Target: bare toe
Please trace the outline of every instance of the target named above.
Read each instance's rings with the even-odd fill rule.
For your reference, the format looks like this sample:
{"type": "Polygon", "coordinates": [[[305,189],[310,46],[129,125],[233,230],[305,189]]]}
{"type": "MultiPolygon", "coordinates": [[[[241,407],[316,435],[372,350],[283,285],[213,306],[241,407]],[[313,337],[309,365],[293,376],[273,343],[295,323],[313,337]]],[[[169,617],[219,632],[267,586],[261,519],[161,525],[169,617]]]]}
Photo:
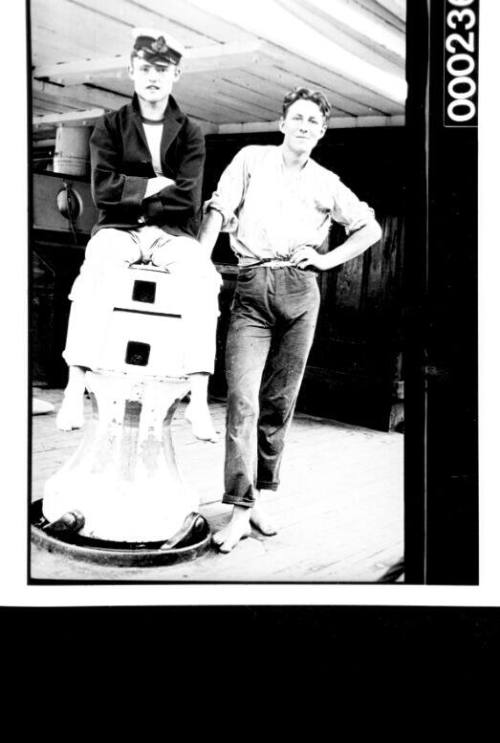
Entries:
{"type": "Polygon", "coordinates": [[[240,541],[250,536],[250,529],[240,534],[233,535],[231,538],[229,537],[221,543],[218,543],[218,547],[219,551],[223,553],[227,553],[231,552],[234,548],[240,541]]]}
{"type": "Polygon", "coordinates": [[[218,546],[219,546],[223,543],[224,539],[224,535],[221,534],[221,532],[218,532],[212,535],[212,542],[218,546]]]}
{"type": "Polygon", "coordinates": [[[200,440],[207,441],[214,443],[218,442],[218,437],[213,425],[208,408],[195,409],[192,405],[188,405],[185,412],[185,418],[191,425],[193,435],[200,440]]]}
{"type": "Polygon", "coordinates": [[[250,522],[252,526],[264,536],[275,536],[278,532],[275,526],[270,522],[264,519],[258,519],[250,518],[250,522]]]}
{"type": "Polygon", "coordinates": [[[269,519],[261,507],[260,503],[256,503],[252,509],[250,516],[250,524],[264,536],[273,536],[278,533],[276,528],[269,519]]]}
{"type": "Polygon", "coordinates": [[[239,541],[250,536],[251,531],[248,525],[234,524],[230,522],[225,528],[213,535],[212,539],[213,543],[217,546],[220,552],[227,553],[231,551],[237,545],[239,541]]]}

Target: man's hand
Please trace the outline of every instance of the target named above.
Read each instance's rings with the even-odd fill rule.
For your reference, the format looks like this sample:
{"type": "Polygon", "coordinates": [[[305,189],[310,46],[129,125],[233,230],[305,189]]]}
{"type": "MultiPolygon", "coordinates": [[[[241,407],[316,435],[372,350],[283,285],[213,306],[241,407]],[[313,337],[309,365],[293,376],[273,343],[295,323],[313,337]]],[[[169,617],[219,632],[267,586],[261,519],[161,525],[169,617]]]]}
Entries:
{"type": "Polygon", "coordinates": [[[312,246],[303,246],[296,250],[290,259],[292,264],[297,267],[303,269],[311,266],[320,270],[326,270],[325,257],[323,254],[319,254],[312,246]]]}
{"type": "Polygon", "coordinates": [[[303,269],[311,266],[323,271],[337,267],[360,255],[369,247],[381,239],[382,231],[379,224],[373,219],[359,219],[351,227],[351,233],[343,244],[324,254],[319,254],[312,246],[304,246],[297,249],[291,259],[292,264],[303,269]]]}
{"type": "Polygon", "coordinates": [[[147,185],[144,197],[146,199],[158,193],[165,188],[172,185],[175,185],[175,181],[164,176],[157,176],[149,179],[147,185]]]}

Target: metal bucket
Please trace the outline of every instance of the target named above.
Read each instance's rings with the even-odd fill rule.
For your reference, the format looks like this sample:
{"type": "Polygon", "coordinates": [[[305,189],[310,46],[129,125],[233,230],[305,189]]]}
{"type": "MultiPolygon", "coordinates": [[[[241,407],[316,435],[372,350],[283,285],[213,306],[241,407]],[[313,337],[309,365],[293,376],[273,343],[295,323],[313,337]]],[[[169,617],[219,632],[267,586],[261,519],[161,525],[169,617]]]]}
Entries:
{"type": "Polygon", "coordinates": [[[53,172],[69,175],[86,175],[89,170],[89,140],[91,128],[84,126],[61,126],[58,127],[56,134],[55,151],[53,162],[53,172]]]}

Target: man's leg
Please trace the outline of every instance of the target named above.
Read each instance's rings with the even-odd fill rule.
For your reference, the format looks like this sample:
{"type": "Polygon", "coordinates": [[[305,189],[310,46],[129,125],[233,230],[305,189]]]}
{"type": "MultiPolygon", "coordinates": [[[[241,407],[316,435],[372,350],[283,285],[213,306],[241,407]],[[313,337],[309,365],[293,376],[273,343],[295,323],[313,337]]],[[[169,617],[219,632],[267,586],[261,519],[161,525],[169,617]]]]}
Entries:
{"type": "Polygon", "coordinates": [[[260,412],[258,424],[258,449],[257,486],[260,496],[253,515],[254,526],[264,533],[272,533],[274,529],[267,520],[262,508],[262,501],[266,491],[277,491],[279,483],[279,475],[283,454],[286,435],[292,420],[307,360],[313,341],[319,306],[319,293],[316,281],[311,275],[296,274],[297,269],[279,269],[282,294],[277,290],[275,299],[280,316],[274,332],[272,345],[263,375],[260,397],[260,412]]]}
{"type": "Polygon", "coordinates": [[[257,424],[259,412],[259,389],[271,341],[273,318],[266,308],[266,271],[257,268],[250,279],[244,276],[239,281],[232,312],[226,347],[226,373],[228,386],[227,401],[225,464],[224,476],[225,492],[222,502],[234,505],[229,523],[213,536],[214,541],[222,552],[229,552],[243,538],[249,535],[258,493],[255,488],[257,469],[257,424]]]}
{"type": "Polygon", "coordinates": [[[212,263],[197,241],[188,237],[173,237],[162,232],[152,250],[151,259],[154,264],[167,269],[181,282],[183,303],[182,312],[185,330],[185,356],[186,372],[190,378],[191,398],[186,410],[186,418],[190,421],[194,435],[199,439],[213,441],[217,441],[208,406],[208,388],[209,376],[213,373],[215,356],[217,319],[219,314],[218,297],[221,279],[212,263]]]}
{"type": "Polygon", "coordinates": [[[66,345],[63,355],[69,367],[68,382],[65,390],[62,404],[56,419],[56,425],[61,430],[70,430],[82,427],[84,421],[83,408],[85,385],[85,374],[88,369],[94,367],[106,334],[106,319],[110,317],[110,293],[109,288],[117,268],[138,261],[141,256],[137,242],[132,233],[111,228],[103,228],[88,243],[83,264],[73,286],[70,296],[72,303],[69,318],[66,345]]]}

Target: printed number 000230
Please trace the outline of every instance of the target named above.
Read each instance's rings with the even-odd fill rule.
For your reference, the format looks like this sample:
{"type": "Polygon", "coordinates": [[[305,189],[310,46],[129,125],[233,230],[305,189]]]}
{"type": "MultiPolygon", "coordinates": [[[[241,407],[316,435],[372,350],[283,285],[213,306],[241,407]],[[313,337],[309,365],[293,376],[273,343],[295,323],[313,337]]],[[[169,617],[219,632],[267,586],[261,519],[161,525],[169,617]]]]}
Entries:
{"type": "Polygon", "coordinates": [[[448,6],[454,6],[447,12],[446,25],[455,32],[447,35],[445,43],[446,55],[446,71],[451,78],[446,87],[447,102],[446,111],[450,121],[458,124],[470,122],[476,115],[476,105],[473,99],[477,90],[477,85],[472,76],[476,69],[476,39],[477,17],[473,9],[468,7],[474,4],[476,0],[448,0],[448,6]]]}

